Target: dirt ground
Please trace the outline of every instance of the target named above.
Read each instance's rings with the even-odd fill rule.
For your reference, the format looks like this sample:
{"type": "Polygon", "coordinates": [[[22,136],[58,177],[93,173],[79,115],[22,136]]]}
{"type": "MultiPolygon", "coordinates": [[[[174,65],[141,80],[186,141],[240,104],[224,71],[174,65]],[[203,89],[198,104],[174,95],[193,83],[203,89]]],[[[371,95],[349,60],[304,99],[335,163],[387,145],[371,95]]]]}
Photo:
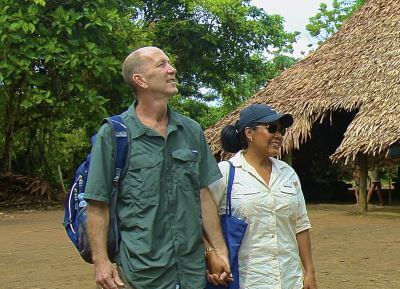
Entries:
{"type": "MultiPolygon", "coordinates": [[[[308,205],[309,214],[313,227],[312,232],[313,254],[316,267],[319,289],[400,289],[400,207],[371,207],[368,214],[358,214],[356,206],[348,205],[308,205]]],[[[60,209],[49,211],[30,211],[18,212],[0,211],[0,289],[65,289],[69,288],[90,289],[94,288],[92,266],[82,261],[75,251],[65,234],[61,224],[63,213],[60,209]]]]}

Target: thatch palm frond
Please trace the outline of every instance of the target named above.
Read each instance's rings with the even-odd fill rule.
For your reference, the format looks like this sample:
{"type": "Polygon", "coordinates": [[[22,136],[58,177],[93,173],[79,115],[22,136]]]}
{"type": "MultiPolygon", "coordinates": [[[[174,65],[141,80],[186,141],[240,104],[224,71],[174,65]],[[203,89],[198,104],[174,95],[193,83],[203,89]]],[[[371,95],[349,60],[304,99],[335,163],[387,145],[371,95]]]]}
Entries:
{"type": "Polygon", "coordinates": [[[345,23],[342,28],[315,51],[271,81],[268,86],[257,93],[242,106],[205,131],[206,136],[215,155],[222,151],[219,142],[219,134],[222,127],[237,120],[241,109],[253,103],[265,103],[284,113],[291,113],[295,120],[285,139],[283,150],[288,151],[298,147],[310,137],[313,124],[330,117],[334,111],[358,111],[347,129],[340,145],[331,157],[334,161],[355,159],[358,153],[373,155],[385,155],[391,145],[400,140],[400,0],[370,0],[345,23]]]}

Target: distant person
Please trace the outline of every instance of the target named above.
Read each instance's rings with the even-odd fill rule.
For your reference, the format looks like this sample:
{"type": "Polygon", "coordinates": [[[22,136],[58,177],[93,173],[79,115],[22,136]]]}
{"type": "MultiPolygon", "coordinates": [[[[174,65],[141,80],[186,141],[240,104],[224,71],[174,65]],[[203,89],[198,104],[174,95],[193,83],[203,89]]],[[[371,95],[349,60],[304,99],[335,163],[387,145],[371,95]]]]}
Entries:
{"type": "Polygon", "coordinates": [[[355,185],[354,190],[356,202],[356,205],[360,204],[359,203],[359,199],[360,181],[360,177],[361,175],[360,168],[359,164],[355,164],[353,174],[354,183],[355,185]]]}
{"type": "Polygon", "coordinates": [[[375,190],[379,198],[380,206],[383,206],[384,205],[381,191],[381,184],[378,167],[374,167],[372,170],[368,171],[368,175],[370,179],[371,183],[367,196],[367,203],[368,205],[375,190]]]}
{"type": "Polygon", "coordinates": [[[121,183],[116,209],[121,240],[117,259],[117,268],[110,262],[106,248],[109,214],[109,204],[114,172],[113,147],[109,125],[103,125],[99,131],[92,151],[88,181],[84,197],[88,202],[87,222],[89,239],[93,255],[96,281],[98,288],[109,289],[123,288],[128,289],[204,289],[206,269],[204,256],[205,250],[202,240],[204,234],[210,244],[218,253],[216,263],[221,265],[217,269],[217,281],[224,285],[227,280],[220,276],[230,276],[227,251],[221,231],[216,205],[207,186],[221,178],[220,171],[205,139],[202,129],[198,123],[172,110],[168,105],[168,100],[177,93],[176,71],[163,51],[155,47],[145,47],[132,52],[125,60],[123,66],[123,75],[126,82],[135,93],[136,99],[128,110],[122,116],[130,132],[131,150],[126,174],[121,183]]]}
{"type": "MultiPolygon", "coordinates": [[[[240,289],[317,289],[317,284],[311,250],[311,243],[309,229],[311,228],[299,179],[295,171],[286,163],[275,158],[279,153],[286,130],[293,122],[292,116],[288,114],[280,114],[269,106],[262,104],[255,104],[241,110],[238,123],[224,127],[221,133],[221,143],[225,152],[237,153],[229,160],[235,168],[235,173],[231,197],[232,215],[242,219],[249,224],[239,251],[239,277],[240,289]]],[[[213,183],[210,187],[221,214],[225,214],[227,180],[230,166],[228,162],[223,161],[218,164],[224,177],[213,183]]],[[[206,258],[214,258],[210,253],[206,258]]]]}

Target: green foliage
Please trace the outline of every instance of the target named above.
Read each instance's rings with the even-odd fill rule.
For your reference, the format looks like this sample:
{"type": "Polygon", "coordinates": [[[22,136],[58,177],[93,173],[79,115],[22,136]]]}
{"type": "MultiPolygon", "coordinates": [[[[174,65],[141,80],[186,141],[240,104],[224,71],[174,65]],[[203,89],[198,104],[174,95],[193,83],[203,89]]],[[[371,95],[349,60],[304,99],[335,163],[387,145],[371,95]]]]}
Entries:
{"type": "Polygon", "coordinates": [[[132,102],[132,94],[123,82],[120,71],[123,60],[130,51],[147,44],[161,47],[171,58],[178,71],[180,94],[171,100],[171,105],[183,113],[199,121],[203,127],[207,127],[235,108],[262,87],[269,80],[294,63],[294,59],[283,54],[290,54],[297,33],[287,33],[283,27],[283,18],[278,15],[268,15],[263,10],[251,5],[249,0],[100,0],[88,1],[66,0],[43,0],[21,1],[2,0],[0,8],[0,111],[1,131],[0,138],[1,162],[3,169],[43,177],[53,181],[57,180],[57,166],[61,165],[66,175],[71,175],[74,167],[88,150],[90,137],[99,126],[99,121],[107,114],[117,113],[132,102]]]}
{"type": "Polygon", "coordinates": [[[68,127],[72,130],[81,127],[91,132],[98,127],[99,120],[109,111],[121,102],[121,96],[130,97],[129,89],[123,84],[120,74],[121,63],[126,55],[130,46],[144,42],[145,34],[129,21],[135,11],[122,7],[120,1],[19,1],[3,0],[0,15],[0,31],[1,47],[0,77],[1,113],[3,145],[2,161],[4,169],[12,169],[10,160],[25,160],[26,166],[18,165],[20,172],[50,177],[48,172],[43,173],[43,167],[50,167],[55,157],[67,154],[67,144],[58,143],[56,148],[53,142],[69,133],[66,126],[61,126],[60,122],[71,123],[68,127]]]}
{"type": "Polygon", "coordinates": [[[315,15],[309,19],[310,23],[306,25],[306,29],[307,29],[311,36],[318,38],[318,46],[322,43],[331,35],[336,32],[347,19],[360,7],[365,3],[365,0],[333,0],[332,9],[328,9],[328,7],[325,3],[321,3],[319,8],[319,12],[315,15]]]}
{"type": "Polygon", "coordinates": [[[35,128],[31,127],[18,133],[15,139],[15,162],[14,170],[20,172],[29,173],[25,168],[35,168],[34,174],[40,176],[54,180],[59,165],[67,176],[71,176],[79,161],[83,160],[90,148],[88,140],[86,136],[86,130],[83,128],[77,129],[72,126],[72,123],[64,120],[59,120],[48,123],[41,123],[42,127],[35,128]]]}
{"type": "MultiPolygon", "coordinates": [[[[236,107],[262,87],[265,82],[277,75],[279,59],[275,60],[267,59],[265,55],[269,54],[270,58],[279,55],[283,52],[290,52],[297,33],[288,33],[284,30],[282,17],[278,15],[268,15],[261,9],[250,5],[250,0],[184,0],[164,1],[144,0],[142,13],[144,23],[152,32],[153,43],[168,52],[173,60],[178,72],[181,97],[177,108],[181,108],[193,118],[202,122],[197,116],[200,103],[212,100],[220,100],[228,111],[236,107]],[[204,89],[213,93],[203,93],[204,89]],[[194,106],[195,101],[200,102],[194,106]],[[190,101],[184,100],[191,97],[190,101]]],[[[291,57],[290,64],[295,61],[291,57]]],[[[289,64],[280,67],[287,67],[289,64]]]]}

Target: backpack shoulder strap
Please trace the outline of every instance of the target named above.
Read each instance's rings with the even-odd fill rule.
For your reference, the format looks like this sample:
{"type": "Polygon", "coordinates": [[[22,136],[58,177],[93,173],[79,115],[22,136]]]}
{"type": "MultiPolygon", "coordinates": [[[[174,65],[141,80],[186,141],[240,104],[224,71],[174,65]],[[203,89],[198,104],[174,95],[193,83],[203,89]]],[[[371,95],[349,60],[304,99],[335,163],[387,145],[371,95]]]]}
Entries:
{"type": "Polygon", "coordinates": [[[113,179],[114,185],[118,185],[123,171],[127,165],[127,160],[129,153],[129,132],[125,123],[121,116],[122,115],[115,115],[104,119],[103,123],[107,122],[109,124],[111,131],[113,144],[114,148],[115,158],[115,173],[113,179]]]}
{"type": "Polygon", "coordinates": [[[232,163],[228,160],[227,162],[229,163],[229,171],[227,189],[226,194],[227,198],[226,203],[226,213],[229,217],[230,216],[232,215],[231,200],[231,193],[234,179],[235,173],[235,168],[232,163]]]}
{"type": "Polygon", "coordinates": [[[113,188],[111,194],[109,208],[109,216],[110,220],[109,229],[109,234],[115,238],[115,243],[116,251],[120,250],[119,249],[119,238],[120,240],[116,215],[116,206],[120,182],[125,172],[128,162],[130,151],[130,143],[129,132],[125,123],[121,115],[114,115],[103,120],[103,123],[108,123],[110,127],[111,131],[113,145],[114,149],[115,165],[115,170],[113,178],[113,188]]]}

